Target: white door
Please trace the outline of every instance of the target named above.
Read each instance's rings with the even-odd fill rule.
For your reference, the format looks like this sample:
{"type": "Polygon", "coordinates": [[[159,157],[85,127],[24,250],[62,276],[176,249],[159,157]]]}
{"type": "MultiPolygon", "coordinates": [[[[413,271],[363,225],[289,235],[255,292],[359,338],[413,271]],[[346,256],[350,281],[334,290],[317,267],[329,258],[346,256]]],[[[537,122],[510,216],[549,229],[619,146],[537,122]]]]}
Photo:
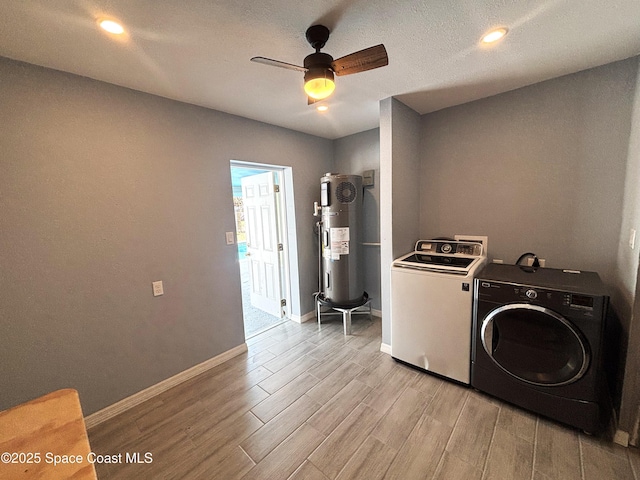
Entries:
{"type": "Polygon", "coordinates": [[[275,185],[274,172],[268,172],[241,178],[247,244],[247,256],[249,263],[251,294],[251,304],[255,307],[279,318],[283,317],[282,301],[281,260],[277,208],[277,197],[278,193],[275,185]]]}

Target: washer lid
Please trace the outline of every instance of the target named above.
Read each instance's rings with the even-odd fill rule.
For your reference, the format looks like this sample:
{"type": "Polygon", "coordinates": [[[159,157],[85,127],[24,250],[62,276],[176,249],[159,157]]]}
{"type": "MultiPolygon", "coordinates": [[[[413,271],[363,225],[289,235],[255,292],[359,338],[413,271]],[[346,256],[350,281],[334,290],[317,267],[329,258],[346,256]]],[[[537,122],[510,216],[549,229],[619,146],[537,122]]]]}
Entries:
{"type": "Polygon", "coordinates": [[[473,263],[475,259],[472,257],[462,257],[451,255],[424,254],[422,253],[416,252],[407,257],[402,261],[405,263],[409,263],[426,266],[441,266],[454,267],[463,269],[467,269],[471,263],[473,263]]]}
{"type": "Polygon", "coordinates": [[[476,257],[456,255],[451,255],[433,254],[418,252],[413,252],[399,258],[393,262],[393,266],[440,273],[464,275],[468,275],[470,271],[480,265],[486,257],[476,257]]]}

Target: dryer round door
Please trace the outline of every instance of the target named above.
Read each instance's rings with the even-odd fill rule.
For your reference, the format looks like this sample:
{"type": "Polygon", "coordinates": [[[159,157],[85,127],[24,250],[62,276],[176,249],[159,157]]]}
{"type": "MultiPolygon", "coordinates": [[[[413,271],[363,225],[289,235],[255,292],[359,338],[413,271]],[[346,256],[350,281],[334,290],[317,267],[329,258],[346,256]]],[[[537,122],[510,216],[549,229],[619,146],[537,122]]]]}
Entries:
{"type": "Polygon", "coordinates": [[[541,306],[522,303],[504,305],[491,311],[484,319],[481,326],[481,340],[485,351],[497,366],[509,374],[522,381],[530,384],[549,387],[567,385],[580,379],[588,369],[590,361],[590,351],[583,336],[567,319],[553,311],[541,306]]]}

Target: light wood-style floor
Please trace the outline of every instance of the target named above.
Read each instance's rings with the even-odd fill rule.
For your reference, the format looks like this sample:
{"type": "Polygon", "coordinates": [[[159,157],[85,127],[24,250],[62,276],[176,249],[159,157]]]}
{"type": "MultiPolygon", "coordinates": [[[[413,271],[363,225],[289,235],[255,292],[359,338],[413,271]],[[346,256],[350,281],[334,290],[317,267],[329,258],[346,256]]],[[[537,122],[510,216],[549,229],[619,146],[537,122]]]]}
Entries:
{"type": "Polygon", "coordinates": [[[318,330],[313,321],[302,325],[288,322],[248,340],[249,351],[88,431],[93,452],[121,456],[123,463],[97,465],[99,479],[271,479],[275,480],[380,479],[446,479],[609,480],[640,479],[640,456],[637,449],[627,449],[532,415],[472,390],[405,367],[379,351],[381,338],[381,320],[354,319],[354,335],[345,337],[338,316],[318,330]],[[152,463],[126,463],[126,453],[152,453],[152,463]]]}

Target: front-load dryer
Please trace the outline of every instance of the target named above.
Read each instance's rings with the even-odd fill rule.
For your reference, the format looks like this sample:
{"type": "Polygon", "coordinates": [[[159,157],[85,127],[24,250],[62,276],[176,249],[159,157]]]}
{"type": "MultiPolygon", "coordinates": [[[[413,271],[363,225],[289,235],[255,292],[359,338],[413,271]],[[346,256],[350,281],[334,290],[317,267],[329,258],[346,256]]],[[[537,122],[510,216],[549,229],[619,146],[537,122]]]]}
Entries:
{"type": "Polygon", "coordinates": [[[603,376],[603,342],[606,314],[609,300],[605,287],[596,273],[489,263],[478,275],[475,281],[471,385],[477,389],[534,412],[592,433],[599,430],[606,414],[605,405],[605,384],[603,376]]]}

